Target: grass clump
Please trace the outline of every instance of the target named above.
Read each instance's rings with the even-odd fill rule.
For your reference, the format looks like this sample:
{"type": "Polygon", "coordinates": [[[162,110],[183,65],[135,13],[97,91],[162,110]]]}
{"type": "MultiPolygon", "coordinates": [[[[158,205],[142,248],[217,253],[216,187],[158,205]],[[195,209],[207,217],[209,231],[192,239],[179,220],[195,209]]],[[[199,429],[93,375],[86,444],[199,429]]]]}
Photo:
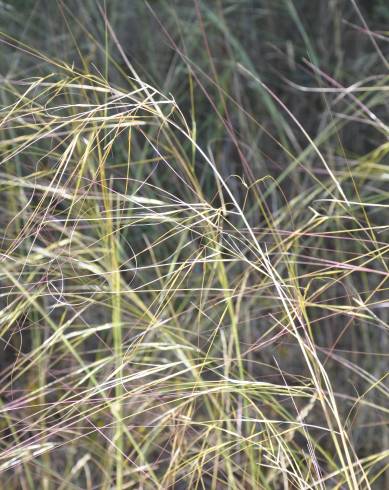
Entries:
{"type": "Polygon", "coordinates": [[[387,486],[388,442],[387,419],[388,210],[387,31],[380,25],[389,19],[384,1],[365,7],[362,2],[305,2],[279,1],[153,2],[115,0],[107,2],[49,2],[45,19],[42,2],[3,3],[0,135],[1,161],[0,337],[2,342],[0,406],[1,486],[18,489],[318,489],[382,489],[387,486]]]}

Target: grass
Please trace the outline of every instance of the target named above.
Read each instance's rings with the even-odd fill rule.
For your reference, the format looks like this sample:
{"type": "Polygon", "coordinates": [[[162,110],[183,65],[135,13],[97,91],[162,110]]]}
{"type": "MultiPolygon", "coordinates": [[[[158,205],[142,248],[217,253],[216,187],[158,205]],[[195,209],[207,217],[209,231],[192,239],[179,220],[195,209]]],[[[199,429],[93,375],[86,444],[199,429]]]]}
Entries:
{"type": "Polygon", "coordinates": [[[387,359],[388,335],[388,156],[387,95],[389,84],[387,23],[389,15],[385,2],[308,2],[286,1],[144,2],[90,2],[1,2],[0,169],[1,208],[0,289],[1,388],[0,393],[0,489],[235,489],[384,489],[388,486],[387,359]]]}

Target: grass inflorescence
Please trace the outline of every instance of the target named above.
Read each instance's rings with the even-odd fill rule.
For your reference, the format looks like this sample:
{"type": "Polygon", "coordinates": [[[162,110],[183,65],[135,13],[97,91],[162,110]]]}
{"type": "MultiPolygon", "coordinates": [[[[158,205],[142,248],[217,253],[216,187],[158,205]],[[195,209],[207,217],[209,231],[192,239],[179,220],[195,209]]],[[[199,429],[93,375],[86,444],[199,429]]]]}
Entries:
{"type": "Polygon", "coordinates": [[[1,2],[0,221],[0,352],[0,488],[54,490],[131,489],[386,489],[389,450],[387,369],[389,195],[387,94],[389,89],[388,32],[389,11],[384,2],[361,2],[231,1],[137,1],[88,2],[1,2]]]}

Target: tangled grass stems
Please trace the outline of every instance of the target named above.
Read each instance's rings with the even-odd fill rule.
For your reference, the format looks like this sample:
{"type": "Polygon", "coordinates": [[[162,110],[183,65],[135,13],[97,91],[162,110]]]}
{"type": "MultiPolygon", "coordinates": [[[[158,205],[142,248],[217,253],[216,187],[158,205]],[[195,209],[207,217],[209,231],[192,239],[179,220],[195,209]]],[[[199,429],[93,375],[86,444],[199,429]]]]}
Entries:
{"type": "MultiPolygon", "coordinates": [[[[189,92],[182,103],[147,81],[131,63],[104,10],[100,9],[105,42],[101,44],[89,33],[90,44],[104,55],[105,71],[94,70],[78,45],[79,66],[52,58],[4,34],[3,41],[42,61],[47,73],[30,77],[3,77],[1,86],[0,139],[0,183],[3,200],[0,266],[0,330],[5,359],[0,372],[0,479],[9,488],[36,489],[169,489],[251,489],[384,488],[388,457],[386,363],[388,295],[388,226],[383,217],[388,204],[387,140],[387,127],[380,112],[389,77],[370,77],[348,86],[317,87],[329,108],[317,136],[312,137],[290,107],[258,76],[224,18],[229,9],[215,11],[195,1],[201,36],[211,57],[206,26],[216,24],[227,37],[225,47],[231,57],[242,56],[233,68],[261,95],[270,114],[268,131],[248,110],[238,82],[231,91],[212,63],[210,74],[191,60],[187,48],[174,47],[187,70],[189,92]],[[376,147],[351,158],[341,141],[335,152],[333,145],[349,122],[368,125],[378,134],[376,147]],[[243,144],[243,129],[250,138],[257,131],[269,138],[287,161],[283,169],[262,175],[255,163],[261,152],[256,138],[243,144]],[[228,139],[220,148],[201,131],[199,93],[212,101],[212,89],[217,91],[217,104],[210,104],[228,139]],[[237,172],[230,171],[227,163],[238,155],[242,162],[237,172]],[[120,84],[110,73],[111,68],[121,75],[120,84]],[[110,41],[124,64],[112,55],[110,41]],[[347,99],[342,115],[335,111],[347,99]],[[238,119],[240,132],[232,126],[238,119]],[[253,161],[250,172],[243,171],[253,161]]],[[[316,51],[292,2],[285,2],[313,60],[316,51]]],[[[314,74],[331,83],[322,71],[315,69],[314,74]]],[[[302,84],[292,84],[295,90],[306,90],[302,84]]],[[[86,27],[74,22],[81,33],[86,27]]]]}

